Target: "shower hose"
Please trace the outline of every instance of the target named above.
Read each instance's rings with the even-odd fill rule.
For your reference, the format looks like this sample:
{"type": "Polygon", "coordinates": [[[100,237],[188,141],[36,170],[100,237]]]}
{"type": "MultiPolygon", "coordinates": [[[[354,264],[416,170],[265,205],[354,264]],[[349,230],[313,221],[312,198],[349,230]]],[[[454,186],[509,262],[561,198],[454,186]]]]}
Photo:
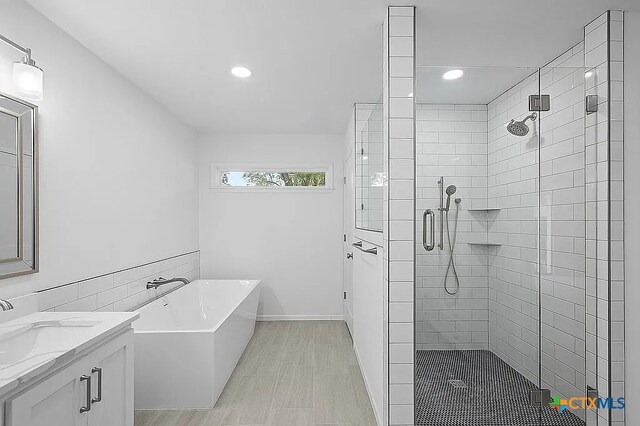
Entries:
{"type": "Polygon", "coordinates": [[[460,286],[458,275],[455,264],[453,255],[456,242],[456,238],[459,212],[459,202],[457,199],[455,203],[456,207],[453,235],[453,239],[452,240],[449,224],[449,210],[445,211],[446,224],[448,245],[449,249],[449,258],[447,268],[444,279],[444,288],[447,293],[451,295],[454,295],[458,293],[460,286]],[[448,281],[449,275],[452,271],[455,283],[453,290],[449,290],[448,281]]]}

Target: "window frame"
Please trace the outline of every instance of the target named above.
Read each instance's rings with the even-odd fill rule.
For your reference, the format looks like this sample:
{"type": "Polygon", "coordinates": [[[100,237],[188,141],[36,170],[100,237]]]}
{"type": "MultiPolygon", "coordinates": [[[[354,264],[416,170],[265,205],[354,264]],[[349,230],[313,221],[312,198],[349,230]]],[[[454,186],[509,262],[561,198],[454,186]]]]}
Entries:
{"type": "Polygon", "coordinates": [[[225,192],[265,192],[269,193],[280,192],[286,193],[299,192],[329,192],[334,190],[333,169],[333,164],[329,163],[212,163],[210,171],[210,189],[225,192]],[[222,171],[227,172],[280,172],[284,171],[293,172],[325,172],[325,186],[248,186],[244,187],[236,186],[231,186],[222,184],[222,171]]]}

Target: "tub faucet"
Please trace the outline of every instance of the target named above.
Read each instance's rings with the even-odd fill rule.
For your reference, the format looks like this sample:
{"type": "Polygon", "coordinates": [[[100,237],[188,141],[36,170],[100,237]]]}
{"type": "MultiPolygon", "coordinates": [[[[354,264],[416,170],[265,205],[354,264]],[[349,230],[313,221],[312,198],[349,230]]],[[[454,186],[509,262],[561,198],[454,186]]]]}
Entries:
{"type": "Polygon", "coordinates": [[[2,311],[6,311],[11,310],[14,308],[12,304],[8,301],[3,299],[0,299],[0,308],[2,311]]]}
{"type": "Polygon", "coordinates": [[[154,281],[149,281],[146,286],[147,289],[156,289],[160,286],[174,282],[181,282],[186,285],[190,281],[185,278],[178,278],[166,279],[162,277],[159,278],[152,280],[154,281]]]}

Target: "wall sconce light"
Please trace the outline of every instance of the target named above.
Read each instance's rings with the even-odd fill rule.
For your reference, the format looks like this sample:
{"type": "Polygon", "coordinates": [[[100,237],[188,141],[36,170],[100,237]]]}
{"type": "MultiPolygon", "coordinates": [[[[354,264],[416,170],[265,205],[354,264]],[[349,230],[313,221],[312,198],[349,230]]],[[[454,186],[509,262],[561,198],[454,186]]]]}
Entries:
{"type": "Polygon", "coordinates": [[[17,50],[21,52],[25,55],[21,60],[13,63],[12,77],[15,88],[24,99],[37,101],[43,99],[43,70],[36,66],[35,62],[31,57],[31,49],[23,47],[0,34],[0,40],[17,50]]]}

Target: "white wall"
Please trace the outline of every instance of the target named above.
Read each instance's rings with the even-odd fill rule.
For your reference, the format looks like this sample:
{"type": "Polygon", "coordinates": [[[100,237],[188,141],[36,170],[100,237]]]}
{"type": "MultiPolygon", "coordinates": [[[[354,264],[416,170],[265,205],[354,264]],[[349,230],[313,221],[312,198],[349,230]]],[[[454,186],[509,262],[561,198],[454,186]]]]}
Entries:
{"type": "Polygon", "coordinates": [[[342,167],[344,151],[344,138],[339,135],[282,135],[235,134],[202,136],[200,147],[200,228],[201,274],[202,278],[257,278],[263,280],[259,313],[263,319],[278,318],[342,318],[342,167]],[[335,190],[329,192],[263,193],[254,192],[248,193],[226,192],[209,188],[211,163],[333,163],[335,190]]]}
{"type": "Polygon", "coordinates": [[[625,12],[624,59],[625,84],[624,89],[625,109],[624,132],[625,136],[624,153],[625,162],[624,173],[625,186],[624,193],[624,201],[625,217],[631,220],[625,221],[624,241],[625,247],[625,269],[626,339],[625,370],[626,424],[631,425],[640,424],[640,325],[636,308],[640,303],[640,288],[638,281],[640,277],[640,224],[635,218],[640,210],[640,192],[637,185],[640,180],[640,168],[638,164],[640,158],[640,90],[640,13],[625,12]]]}
{"type": "MultiPolygon", "coordinates": [[[[33,275],[0,281],[0,297],[12,297],[196,250],[198,246],[197,233],[197,150],[194,133],[148,96],[24,2],[16,0],[0,2],[0,26],[2,34],[33,50],[33,57],[45,71],[44,100],[40,103],[40,273],[33,275]]],[[[19,53],[3,45],[0,49],[0,91],[9,92],[11,63],[21,58],[19,53]]]]}

